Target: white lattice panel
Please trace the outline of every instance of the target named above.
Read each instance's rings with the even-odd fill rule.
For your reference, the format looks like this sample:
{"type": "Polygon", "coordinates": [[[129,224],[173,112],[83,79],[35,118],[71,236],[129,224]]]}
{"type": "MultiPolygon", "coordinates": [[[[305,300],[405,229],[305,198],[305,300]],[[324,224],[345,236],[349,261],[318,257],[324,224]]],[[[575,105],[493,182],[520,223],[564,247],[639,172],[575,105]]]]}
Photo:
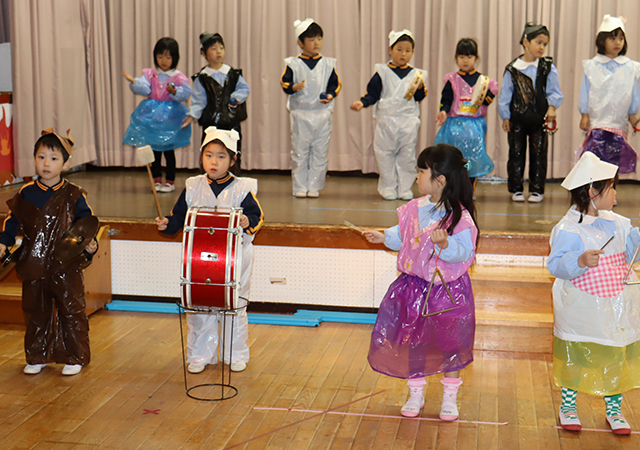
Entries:
{"type": "Polygon", "coordinates": [[[374,252],[363,250],[256,246],[251,289],[251,300],[261,302],[315,304],[327,305],[373,307],[374,291],[374,252]]]}
{"type": "Polygon", "coordinates": [[[181,251],[182,243],[136,241],[118,240],[111,240],[112,280],[112,293],[116,295],[128,295],[160,297],[180,297],[180,274],[182,262],[181,251]]]}
{"type": "Polygon", "coordinates": [[[374,299],[374,307],[378,307],[387,291],[389,286],[398,276],[397,267],[397,252],[383,251],[374,251],[375,263],[375,276],[374,299]]]}

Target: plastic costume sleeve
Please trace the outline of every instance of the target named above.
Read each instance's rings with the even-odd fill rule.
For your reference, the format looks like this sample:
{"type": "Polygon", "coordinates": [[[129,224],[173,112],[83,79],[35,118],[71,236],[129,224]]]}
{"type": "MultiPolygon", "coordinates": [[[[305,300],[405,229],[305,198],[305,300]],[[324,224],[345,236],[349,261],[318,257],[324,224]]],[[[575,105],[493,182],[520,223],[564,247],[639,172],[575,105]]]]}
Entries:
{"type": "Polygon", "coordinates": [[[310,191],[319,191],[324,189],[328,164],[328,148],[332,130],[332,114],[335,102],[320,103],[320,95],[324,93],[328,82],[335,68],[336,59],[321,57],[312,71],[304,61],[297,57],[290,57],[285,59],[285,63],[293,72],[293,84],[298,83],[305,79],[305,88],[288,96],[287,107],[290,112],[292,147],[291,153],[292,165],[292,190],[293,194],[310,191]]]}
{"type": "MultiPolygon", "coordinates": [[[[257,180],[249,178],[237,178],[216,197],[212,191],[206,179],[206,175],[201,175],[187,179],[186,200],[189,207],[198,206],[203,206],[227,208],[241,205],[242,200],[251,192],[257,193],[257,180]]],[[[187,356],[188,362],[199,360],[212,365],[220,359],[218,347],[219,336],[218,331],[218,316],[214,314],[204,314],[187,312],[187,320],[189,331],[187,341],[187,356]]],[[[232,354],[227,350],[223,360],[228,364],[231,356],[234,362],[248,362],[250,357],[248,341],[248,321],[246,309],[241,309],[235,317],[233,336],[233,347],[232,354]]],[[[241,287],[239,295],[248,299],[250,292],[250,284],[254,253],[252,241],[254,236],[244,233],[242,249],[243,255],[243,266],[241,270],[241,287]]],[[[232,319],[228,317],[226,327],[229,339],[232,319]]],[[[243,306],[245,302],[240,299],[239,304],[243,306]]]]}
{"type": "MultiPolygon", "coordinates": [[[[466,270],[473,261],[474,252],[469,260],[457,263],[438,262],[438,267],[443,273],[454,302],[449,297],[443,284],[435,283],[428,299],[430,278],[403,273],[391,285],[380,306],[372,336],[368,359],[371,366],[375,371],[398,378],[413,378],[462,369],[473,361],[473,345],[475,330],[475,312],[470,280],[466,270]],[[433,315],[424,317],[423,312],[433,315]]],[[[397,265],[405,272],[419,272],[430,276],[424,270],[433,270],[435,262],[432,256],[433,245],[429,240],[430,233],[435,227],[431,226],[422,231],[419,225],[418,200],[414,200],[398,210],[402,245],[397,265]]],[[[463,230],[470,230],[472,235],[478,231],[470,221],[467,211],[454,231],[454,236],[463,230]]],[[[436,223],[437,217],[428,217],[427,222],[436,223]]]]}
{"type": "MultiPolygon", "coordinates": [[[[640,292],[636,286],[625,286],[622,282],[628,268],[629,251],[638,240],[637,229],[632,231],[629,220],[610,211],[600,211],[598,217],[583,216],[583,222],[579,224],[580,214],[573,207],[554,229],[551,236],[552,254],[563,254],[556,247],[566,248],[567,243],[559,232],[576,234],[580,239],[585,249],[600,249],[611,236],[616,236],[606,247],[597,267],[588,269],[584,274],[568,280],[557,278],[553,287],[554,315],[554,378],[558,385],[580,391],[600,395],[614,395],[640,386],[640,292]]],[[[638,279],[632,271],[632,280],[638,279]]]]}

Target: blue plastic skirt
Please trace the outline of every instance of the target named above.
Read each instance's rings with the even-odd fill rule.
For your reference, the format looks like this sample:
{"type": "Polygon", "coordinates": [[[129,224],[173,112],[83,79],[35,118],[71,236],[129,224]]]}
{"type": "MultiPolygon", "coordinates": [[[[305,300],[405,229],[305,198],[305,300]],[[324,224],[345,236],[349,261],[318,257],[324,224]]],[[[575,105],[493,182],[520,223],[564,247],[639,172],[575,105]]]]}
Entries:
{"type": "Polygon", "coordinates": [[[471,164],[469,172],[469,177],[476,177],[488,174],[494,170],[494,163],[489,157],[486,152],[485,137],[487,130],[487,126],[484,117],[448,117],[438,132],[435,139],[434,144],[445,143],[452,145],[460,149],[464,156],[471,164]]]}
{"type": "Polygon", "coordinates": [[[164,101],[145,99],[138,106],[131,115],[131,122],[123,139],[123,144],[138,147],[150,145],[154,151],[165,151],[172,150],[189,145],[191,138],[191,127],[180,128],[183,121],[189,109],[184,104],[171,101],[164,101]]]}

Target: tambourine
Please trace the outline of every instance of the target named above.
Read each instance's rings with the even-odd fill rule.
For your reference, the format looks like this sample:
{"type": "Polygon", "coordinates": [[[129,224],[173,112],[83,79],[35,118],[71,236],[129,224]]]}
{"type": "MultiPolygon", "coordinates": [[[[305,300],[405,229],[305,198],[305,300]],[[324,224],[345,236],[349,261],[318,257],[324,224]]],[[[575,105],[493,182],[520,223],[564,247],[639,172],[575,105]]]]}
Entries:
{"type": "Polygon", "coordinates": [[[484,75],[480,75],[474,87],[472,95],[471,104],[477,108],[481,107],[487,95],[489,89],[490,79],[489,77],[484,75]]]}
{"type": "Polygon", "coordinates": [[[554,119],[551,123],[547,119],[547,115],[545,115],[544,120],[543,131],[551,135],[555,134],[558,131],[557,120],[554,119]]]}
{"type": "Polygon", "coordinates": [[[416,69],[416,72],[412,81],[404,96],[404,99],[408,100],[412,99],[420,84],[423,80],[424,73],[422,70],[416,69]]]}

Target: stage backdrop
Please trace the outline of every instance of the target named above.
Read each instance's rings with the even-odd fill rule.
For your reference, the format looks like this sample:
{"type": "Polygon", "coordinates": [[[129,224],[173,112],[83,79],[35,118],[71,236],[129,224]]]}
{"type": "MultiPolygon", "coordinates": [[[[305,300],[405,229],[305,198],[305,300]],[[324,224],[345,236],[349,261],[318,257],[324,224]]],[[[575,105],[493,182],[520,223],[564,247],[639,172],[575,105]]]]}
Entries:
{"type": "MultiPolygon", "coordinates": [[[[159,37],[171,36],[179,40],[181,56],[178,68],[190,76],[206,64],[199,52],[198,36],[202,31],[221,32],[226,44],[226,63],[241,68],[252,90],[248,100],[249,119],[242,125],[245,138],[243,164],[248,169],[290,169],[290,140],[286,96],[278,85],[286,56],[299,54],[292,25],[294,19],[314,18],[324,29],[323,55],[335,57],[343,88],[335,101],[334,126],[330,147],[329,170],[375,172],[372,144],[374,122],[371,108],[355,113],[348,106],[364,93],[375,63],[388,61],[387,34],[392,29],[410,28],[416,36],[416,51],[412,64],[428,71],[429,96],[421,105],[422,119],[418,151],[432,143],[444,73],[456,70],[454,51],[458,38],[471,37],[478,39],[481,57],[477,69],[501,82],[505,65],[522,52],[518,43],[525,21],[544,22],[552,32],[549,53],[555,59],[565,100],[558,112],[559,132],[551,139],[549,178],[563,178],[573,165],[573,152],[582,142],[577,105],[582,73],[581,61],[595,56],[595,33],[604,13],[627,16],[628,57],[640,60],[640,3],[636,0],[195,0],[62,0],[51,2],[33,0],[2,0],[10,3],[14,72],[15,137],[18,175],[33,174],[31,148],[41,129],[51,126],[63,131],[70,127],[77,143],[76,163],[92,161],[101,166],[131,166],[134,161],[134,151],[120,144],[132,111],[143,98],[134,96],[121,75],[123,69],[140,77],[142,69],[153,65],[152,48],[159,37]]],[[[507,146],[495,105],[490,106],[488,118],[488,153],[496,162],[495,176],[506,177],[507,146]]],[[[192,145],[177,152],[179,167],[197,168],[200,128],[194,126],[192,145]]],[[[633,147],[640,149],[640,138],[629,137],[633,147]]],[[[640,179],[637,173],[629,178],[640,179]]]]}

